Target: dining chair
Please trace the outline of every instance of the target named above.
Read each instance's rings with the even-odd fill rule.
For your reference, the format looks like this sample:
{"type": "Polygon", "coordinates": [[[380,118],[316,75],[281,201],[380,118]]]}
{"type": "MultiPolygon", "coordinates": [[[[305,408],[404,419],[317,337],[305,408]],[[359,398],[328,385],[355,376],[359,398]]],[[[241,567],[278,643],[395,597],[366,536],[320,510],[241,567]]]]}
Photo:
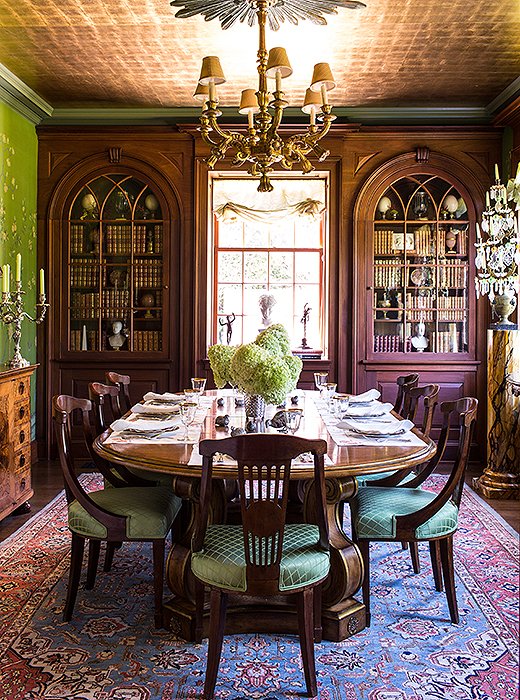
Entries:
{"type": "Polygon", "coordinates": [[[85,434],[89,434],[92,405],[90,400],[64,395],[56,395],[52,401],[52,414],[57,440],[59,457],[64,479],[68,514],[68,527],[72,534],[71,555],[68,587],[63,616],[64,621],[70,621],[73,614],[80,578],[85,540],[89,542],[89,554],[86,583],[86,590],[92,589],[95,582],[101,541],[108,545],[128,541],[151,541],[153,548],[155,627],[162,628],[162,603],[164,572],[165,539],[170,531],[181,505],[181,500],[164,487],[135,487],[114,483],[115,488],[105,488],[91,492],[86,492],[77,477],[71,450],[71,423],[73,414],[79,413],[85,434]]]}
{"type": "Polygon", "coordinates": [[[300,644],[307,691],[311,697],[317,693],[314,652],[314,640],[321,641],[321,585],[329,571],[329,545],[325,506],[324,458],[328,444],[322,440],[310,440],[291,435],[249,434],[218,440],[203,440],[199,446],[203,461],[199,511],[192,543],[191,569],[196,579],[197,616],[196,623],[196,638],[200,641],[202,637],[204,587],[210,588],[209,642],[204,692],[206,700],[213,698],[222,647],[227,604],[229,594],[266,597],[294,595],[297,603],[300,644]],[[207,524],[210,509],[213,461],[216,453],[224,453],[237,461],[242,524],[238,525],[207,524]],[[286,524],[291,461],[306,451],[312,453],[314,461],[313,500],[315,504],[315,523],[286,524]]]}
{"type": "Polygon", "coordinates": [[[453,536],[457,529],[459,509],[472,434],[476,418],[478,402],[475,398],[462,398],[452,402],[441,402],[440,407],[443,421],[436,453],[423,470],[404,486],[378,487],[367,486],[360,489],[350,503],[353,538],[362,555],[365,573],[362,588],[368,626],[370,622],[370,568],[369,551],[371,541],[428,542],[436,591],[442,591],[444,581],[451,622],[457,624],[459,620],[454,579],[453,556],[453,536]],[[451,429],[458,426],[459,430],[458,448],[449,476],[438,493],[421,488],[425,481],[435,470],[443,456],[451,429]]]}
{"type": "Polygon", "coordinates": [[[125,375],[112,371],[105,371],[105,379],[108,384],[118,387],[120,391],[116,399],[116,403],[118,407],[119,415],[115,417],[120,417],[130,411],[132,404],[130,397],[129,388],[131,379],[129,375],[125,375]]]}
{"type": "Polygon", "coordinates": [[[399,415],[403,406],[403,401],[404,397],[405,387],[412,388],[417,386],[419,381],[419,375],[416,373],[412,373],[404,376],[400,376],[396,379],[397,389],[397,393],[395,401],[393,410],[399,415]]]}
{"type": "MultiPolygon", "coordinates": [[[[402,417],[414,422],[420,402],[422,401],[423,411],[423,420],[419,429],[426,438],[430,436],[435,410],[438,403],[438,398],[440,387],[436,384],[431,384],[420,387],[403,386],[402,417]]],[[[422,467],[418,465],[413,470],[403,471],[399,470],[386,472],[378,474],[369,474],[356,477],[358,487],[368,486],[394,486],[402,482],[410,481],[422,467]]]]}
{"type": "MultiPolygon", "coordinates": [[[[94,406],[94,417],[97,434],[101,434],[107,430],[114,419],[119,418],[119,402],[120,388],[115,385],[108,385],[97,382],[90,382],[88,387],[89,398],[94,406]],[[108,408],[110,415],[106,414],[108,408]]],[[[134,468],[128,468],[123,465],[113,464],[111,468],[115,471],[131,486],[161,485],[171,490],[172,480],[171,475],[158,473],[154,474],[148,471],[134,468]]]]}

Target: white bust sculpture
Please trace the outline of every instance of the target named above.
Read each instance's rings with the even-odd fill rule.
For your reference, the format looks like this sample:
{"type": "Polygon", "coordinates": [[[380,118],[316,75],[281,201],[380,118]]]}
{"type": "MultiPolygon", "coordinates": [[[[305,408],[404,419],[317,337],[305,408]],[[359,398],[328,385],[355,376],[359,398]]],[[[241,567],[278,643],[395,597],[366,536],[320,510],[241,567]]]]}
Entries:
{"type": "Polygon", "coordinates": [[[425,336],[425,324],[421,320],[417,325],[416,335],[411,338],[411,343],[414,348],[419,352],[423,352],[427,348],[429,341],[425,336]]]}
{"type": "Polygon", "coordinates": [[[112,349],[116,350],[120,350],[121,346],[126,342],[126,336],[122,332],[123,324],[119,321],[114,321],[112,324],[112,335],[109,336],[108,341],[112,349]]]}

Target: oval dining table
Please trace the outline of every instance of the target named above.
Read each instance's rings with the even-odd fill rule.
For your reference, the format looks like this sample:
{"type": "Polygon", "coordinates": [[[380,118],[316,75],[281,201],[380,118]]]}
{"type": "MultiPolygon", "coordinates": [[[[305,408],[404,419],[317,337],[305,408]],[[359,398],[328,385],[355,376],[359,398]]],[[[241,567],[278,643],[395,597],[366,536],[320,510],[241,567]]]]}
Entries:
{"type": "MultiPolygon", "coordinates": [[[[384,444],[339,446],[332,438],[312,398],[313,392],[305,392],[298,404],[303,410],[303,417],[297,434],[303,437],[325,439],[329,445],[325,467],[327,511],[331,557],[330,573],[323,587],[322,604],[322,619],[323,637],[331,641],[341,641],[365,628],[365,612],[363,604],[353,597],[361,586],[364,573],[359,550],[342,528],[344,504],[355,495],[357,489],[356,476],[395,470],[406,470],[426,462],[435,452],[435,443],[415,428],[414,432],[421,438],[421,445],[388,446],[384,444]]],[[[166,561],[166,581],[174,597],[165,603],[164,622],[182,638],[193,642],[195,630],[195,598],[194,581],[190,567],[190,544],[199,501],[199,490],[202,465],[190,464],[193,444],[172,441],[168,443],[148,441],[144,443],[106,441],[112,431],[108,430],[94,440],[94,450],[103,458],[113,463],[154,473],[171,474],[173,491],[185,501],[173,544],[166,561]]],[[[226,627],[227,633],[258,632],[297,633],[296,609],[282,597],[278,600],[251,600],[244,606],[243,595],[235,606],[230,598],[226,627]]],[[[211,518],[213,522],[222,522],[233,516],[233,487],[237,474],[237,465],[216,463],[213,470],[214,484],[211,518]]],[[[208,391],[204,395],[214,398],[201,427],[200,440],[229,437],[227,429],[215,427],[215,417],[228,413],[231,425],[244,425],[243,409],[236,408],[232,397],[225,398],[223,407],[217,407],[217,391],[208,391]]],[[[313,463],[294,463],[291,469],[297,517],[305,519],[308,511],[312,512],[312,491],[306,488],[313,476],[313,463]]]]}

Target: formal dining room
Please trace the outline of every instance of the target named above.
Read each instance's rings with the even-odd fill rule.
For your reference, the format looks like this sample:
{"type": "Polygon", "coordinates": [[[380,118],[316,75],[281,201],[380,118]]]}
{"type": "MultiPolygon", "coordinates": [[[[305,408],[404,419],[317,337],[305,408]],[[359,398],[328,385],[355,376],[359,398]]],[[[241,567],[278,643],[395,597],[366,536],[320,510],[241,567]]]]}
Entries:
{"type": "Polygon", "coordinates": [[[0,0],[0,700],[402,700],[512,700],[519,697],[520,354],[520,9],[519,2],[444,0],[0,0]]]}

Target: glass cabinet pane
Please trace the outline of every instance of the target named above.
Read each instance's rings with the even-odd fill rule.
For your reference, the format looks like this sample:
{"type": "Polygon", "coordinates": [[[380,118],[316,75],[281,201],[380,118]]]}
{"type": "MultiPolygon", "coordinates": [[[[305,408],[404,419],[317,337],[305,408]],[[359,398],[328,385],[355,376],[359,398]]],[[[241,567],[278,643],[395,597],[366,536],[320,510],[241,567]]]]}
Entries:
{"type": "Polygon", "coordinates": [[[83,186],[74,199],[70,209],[68,251],[70,287],[69,302],[69,350],[155,352],[162,351],[163,297],[163,222],[159,200],[147,184],[134,177],[121,174],[108,174],[96,178],[83,186]]]}
{"type": "Polygon", "coordinates": [[[374,213],[372,275],[373,300],[372,321],[374,353],[416,352],[439,353],[462,353],[468,351],[468,287],[469,275],[467,206],[464,201],[452,185],[439,177],[424,175],[402,178],[391,185],[379,200],[374,213]]]}

